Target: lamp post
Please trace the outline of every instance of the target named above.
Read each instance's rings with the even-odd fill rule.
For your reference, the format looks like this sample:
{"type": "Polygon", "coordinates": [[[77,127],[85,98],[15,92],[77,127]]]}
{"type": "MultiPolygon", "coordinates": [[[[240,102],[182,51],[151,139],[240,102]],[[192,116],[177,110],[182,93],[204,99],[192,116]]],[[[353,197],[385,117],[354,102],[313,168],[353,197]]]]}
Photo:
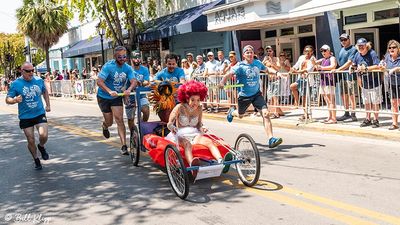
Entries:
{"type": "Polygon", "coordinates": [[[105,28],[102,28],[100,25],[101,22],[100,22],[97,28],[98,28],[98,33],[100,37],[101,43],[102,59],[102,65],[103,67],[105,63],[104,50],[103,41],[103,37],[105,34],[105,28]]]}
{"type": "Polygon", "coordinates": [[[31,48],[30,51],[31,56],[32,60],[32,62],[34,65],[35,72],[37,73],[37,62],[35,62],[35,57],[37,52],[37,48],[31,48]]]}

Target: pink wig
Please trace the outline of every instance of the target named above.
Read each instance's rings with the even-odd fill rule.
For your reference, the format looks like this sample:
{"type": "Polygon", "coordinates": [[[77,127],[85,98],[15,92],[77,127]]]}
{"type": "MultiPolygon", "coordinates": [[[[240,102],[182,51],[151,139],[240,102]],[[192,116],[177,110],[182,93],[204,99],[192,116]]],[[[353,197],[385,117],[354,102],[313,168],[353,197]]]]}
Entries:
{"type": "Polygon", "coordinates": [[[178,90],[178,98],[179,102],[183,103],[187,103],[189,100],[191,96],[196,95],[200,96],[200,101],[204,101],[204,100],[207,95],[208,88],[202,83],[197,81],[192,80],[180,86],[178,90]]]}

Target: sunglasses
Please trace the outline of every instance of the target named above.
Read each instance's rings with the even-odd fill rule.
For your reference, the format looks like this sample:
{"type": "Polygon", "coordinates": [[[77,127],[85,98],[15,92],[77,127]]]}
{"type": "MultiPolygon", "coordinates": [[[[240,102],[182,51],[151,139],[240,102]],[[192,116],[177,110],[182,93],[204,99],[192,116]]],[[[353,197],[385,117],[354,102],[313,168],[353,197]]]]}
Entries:
{"type": "Polygon", "coordinates": [[[341,42],[347,41],[349,39],[340,39],[341,42]]]}
{"type": "Polygon", "coordinates": [[[267,50],[267,52],[274,52],[271,50],[267,50]]]}
{"type": "Polygon", "coordinates": [[[119,59],[126,59],[127,57],[127,55],[121,55],[116,57],[119,59]]]}
{"type": "Polygon", "coordinates": [[[320,52],[326,52],[328,50],[320,50],[320,52]]]}
{"type": "Polygon", "coordinates": [[[280,57],[285,57],[285,55],[280,55],[280,57]]]}
{"type": "Polygon", "coordinates": [[[396,46],[392,46],[388,47],[388,49],[396,49],[398,47],[396,46]]]}
{"type": "Polygon", "coordinates": [[[35,72],[34,71],[33,69],[31,70],[22,69],[27,73],[35,72]]]}

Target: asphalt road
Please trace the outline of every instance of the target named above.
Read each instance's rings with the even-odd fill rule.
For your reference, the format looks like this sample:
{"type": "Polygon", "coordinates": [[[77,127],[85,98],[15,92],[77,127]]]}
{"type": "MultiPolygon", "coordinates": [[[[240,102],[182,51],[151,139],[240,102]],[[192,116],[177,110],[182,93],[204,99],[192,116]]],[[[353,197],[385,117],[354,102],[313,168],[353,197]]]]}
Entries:
{"type": "Polygon", "coordinates": [[[242,185],[233,171],[227,176],[199,181],[191,185],[188,199],[183,201],[176,197],[169,185],[166,174],[154,165],[148,157],[143,156],[139,167],[132,167],[128,157],[119,155],[119,146],[115,124],[111,129],[112,137],[105,142],[100,130],[101,114],[96,104],[52,99],[52,112],[48,113],[50,132],[47,148],[51,158],[43,162],[43,171],[35,171],[22,131],[18,127],[17,106],[7,106],[4,102],[4,95],[0,95],[0,184],[0,224],[31,224],[38,221],[49,224],[269,224],[273,225],[356,224],[400,224],[400,142],[396,142],[285,129],[275,129],[276,136],[283,137],[284,143],[276,149],[269,149],[261,126],[234,122],[230,124],[222,121],[206,120],[205,124],[216,134],[232,144],[240,133],[248,133],[253,137],[259,147],[262,164],[260,183],[253,189],[242,185]]]}

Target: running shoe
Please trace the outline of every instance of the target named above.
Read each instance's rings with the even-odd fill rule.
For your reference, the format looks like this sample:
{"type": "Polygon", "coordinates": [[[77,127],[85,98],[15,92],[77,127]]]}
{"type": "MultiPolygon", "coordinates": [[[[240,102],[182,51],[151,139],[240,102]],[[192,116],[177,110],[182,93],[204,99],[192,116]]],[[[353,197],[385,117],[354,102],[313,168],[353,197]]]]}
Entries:
{"type": "MultiPolygon", "coordinates": [[[[223,159],[224,162],[231,161],[233,160],[233,156],[232,153],[228,152],[227,152],[224,157],[224,161],[223,159]]],[[[226,173],[228,172],[230,168],[230,164],[226,164],[228,165],[225,165],[222,171],[222,173],[226,173]]]]}
{"type": "Polygon", "coordinates": [[[372,120],[372,128],[377,128],[381,125],[379,125],[379,121],[377,120],[372,120]]]}
{"type": "Polygon", "coordinates": [[[351,113],[351,118],[353,122],[357,121],[358,120],[355,113],[351,113]]]}
{"type": "Polygon", "coordinates": [[[123,145],[121,148],[121,151],[120,151],[122,155],[129,155],[127,148],[127,145],[123,145]]]}
{"type": "Polygon", "coordinates": [[[103,136],[108,139],[110,137],[110,133],[108,129],[104,124],[103,122],[102,127],[103,136]]]}
{"type": "Polygon", "coordinates": [[[372,125],[371,121],[367,119],[366,118],[363,122],[363,123],[360,124],[360,127],[364,127],[372,125]]]}
{"type": "Polygon", "coordinates": [[[48,160],[49,159],[49,155],[48,154],[46,151],[46,149],[38,144],[37,146],[42,156],[43,161],[44,160],[48,160]]]}
{"type": "Polygon", "coordinates": [[[233,121],[233,117],[232,113],[234,112],[234,108],[233,107],[229,109],[228,111],[227,118],[226,116],[228,123],[229,121],[229,123],[233,121]]]}
{"type": "Polygon", "coordinates": [[[283,142],[282,138],[271,137],[269,140],[269,148],[274,148],[281,144],[283,142]]]}
{"type": "Polygon", "coordinates": [[[33,161],[35,161],[35,169],[37,170],[41,170],[42,168],[42,166],[39,158],[37,158],[33,161]]]}

